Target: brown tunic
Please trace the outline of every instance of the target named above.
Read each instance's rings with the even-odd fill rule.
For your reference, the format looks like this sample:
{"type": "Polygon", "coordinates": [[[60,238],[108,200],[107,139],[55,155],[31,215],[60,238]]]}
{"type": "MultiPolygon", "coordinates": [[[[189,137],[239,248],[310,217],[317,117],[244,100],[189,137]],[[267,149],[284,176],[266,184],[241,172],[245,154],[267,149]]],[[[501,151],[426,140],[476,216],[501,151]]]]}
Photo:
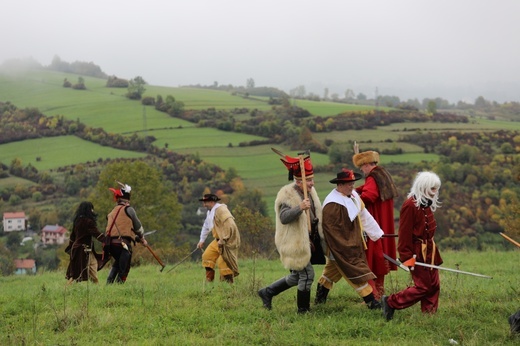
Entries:
{"type": "Polygon", "coordinates": [[[335,203],[328,203],[323,208],[323,231],[326,242],[338,266],[348,279],[355,284],[362,284],[377,277],[371,271],[367,263],[361,232],[359,215],[352,221],[350,220],[347,209],[342,205],[335,203]]]}

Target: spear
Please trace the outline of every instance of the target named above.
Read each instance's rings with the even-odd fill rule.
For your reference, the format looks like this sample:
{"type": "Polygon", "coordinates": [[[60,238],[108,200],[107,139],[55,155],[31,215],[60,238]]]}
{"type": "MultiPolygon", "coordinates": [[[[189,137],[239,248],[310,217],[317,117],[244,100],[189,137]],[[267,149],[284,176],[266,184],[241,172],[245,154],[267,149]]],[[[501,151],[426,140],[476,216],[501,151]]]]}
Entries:
{"type": "Polygon", "coordinates": [[[469,272],[439,266],[416,261],[416,254],[410,259],[404,262],[403,263],[396,259],[392,259],[389,255],[383,254],[386,259],[402,268],[407,271],[410,271],[403,268],[402,266],[410,267],[412,271],[416,265],[424,267],[448,271],[462,274],[491,279],[493,278],[490,276],[469,272]]]}
{"type": "Polygon", "coordinates": [[[503,233],[501,232],[500,231],[500,235],[510,242],[518,247],[520,247],[520,243],[517,242],[503,233]]]}
{"type": "Polygon", "coordinates": [[[170,269],[166,272],[168,273],[170,272],[182,263],[193,254],[193,253],[199,249],[197,246],[192,252],[187,255],[176,264],[170,269]]]}
{"type": "Polygon", "coordinates": [[[161,266],[162,267],[160,271],[161,273],[164,270],[165,266],[165,265],[162,261],[156,254],[148,244],[143,244],[149,251],[161,266]]]}

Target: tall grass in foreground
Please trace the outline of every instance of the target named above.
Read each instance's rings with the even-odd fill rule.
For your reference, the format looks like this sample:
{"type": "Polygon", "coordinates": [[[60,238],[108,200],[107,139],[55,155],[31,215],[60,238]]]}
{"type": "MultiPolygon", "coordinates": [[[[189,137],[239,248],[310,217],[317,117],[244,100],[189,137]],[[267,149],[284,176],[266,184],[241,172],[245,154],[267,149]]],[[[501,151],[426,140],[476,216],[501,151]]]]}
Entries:
{"type": "MultiPolygon", "coordinates": [[[[274,297],[272,311],[264,310],[256,294],[257,290],[286,274],[278,260],[252,259],[240,261],[241,274],[232,286],[222,282],[204,283],[204,271],[198,262],[184,262],[174,268],[172,263],[161,273],[157,264],[132,268],[127,284],[105,286],[106,268],[99,273],[101,284],[82,283],[65,286],[64,272],[49,272],[32,276],[13,276],[0,278],[0,345],[97,345],[101,344],[130,345],[449,345],[449,339],[455,339],[459,345],[511,345],[520,343],[520,338],[510,334],[507,317],[520,308],[520,276],[518,268],[520,252],[451,252],[443,251],[444,266],[493,276],[492,280],[445,272],[441,272],[441,292],[439,312],[431,316],[422,314],[418,305],[396,312],[393,321],[385,322],[380,312],[369,311],[361,300],[345,282],[339,282],[331,292],[326,305],[316,306],[311,303],[311,314],[296,315],[296,287],[274,297]]],[[[406,287],[410,282],[408,274],[402,270],[387,276],[387,290],[391,293],[406,287]]],[[[321,274],[323,266],[315,266],[316,278],[321,274]]],[[[316,283],[311,294],[314,300],[316,283]]]]}

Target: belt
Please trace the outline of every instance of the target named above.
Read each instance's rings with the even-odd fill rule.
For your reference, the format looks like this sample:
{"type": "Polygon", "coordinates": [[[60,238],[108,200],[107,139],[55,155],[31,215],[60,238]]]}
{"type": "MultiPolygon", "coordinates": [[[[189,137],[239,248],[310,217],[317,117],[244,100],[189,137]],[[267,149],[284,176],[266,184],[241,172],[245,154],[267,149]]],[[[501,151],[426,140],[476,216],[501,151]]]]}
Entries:
{"type": "Polygon", "coordinates": [[[130,241],[126,239],[122,238],[111,238],[111,244],[120,244],[124,242],[128,244],[130,244],[130,241]]]}

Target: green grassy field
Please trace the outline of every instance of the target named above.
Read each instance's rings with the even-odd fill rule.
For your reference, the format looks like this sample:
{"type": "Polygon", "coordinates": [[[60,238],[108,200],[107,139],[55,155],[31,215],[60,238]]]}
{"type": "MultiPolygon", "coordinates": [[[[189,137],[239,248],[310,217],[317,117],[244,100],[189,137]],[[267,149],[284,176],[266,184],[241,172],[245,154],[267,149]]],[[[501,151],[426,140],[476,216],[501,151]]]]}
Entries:
{"type": "MultiPolygon", "coordinates": [[[[206,128],[198,128],[193,124],[157,111],[152,107],[143,107],[140,102],[128,100],[124,95],[127,89],[106,88],[104,79],[84,77],[88,90],[80,91],[62,87],[64,77],[75,84],[78,76],[50,71],[31,71],[13,76],[0,71],[0,101],[10,101],[18,107],[36,107],[49,116],[59,114],[68,119],[80,121],[92,127],[100,127],[111,133],[154,135],[157,139],[154,144],[161,149],[167,145],[169,149],[184,154],[197,154],[205,161],[216,164],[225,169],[234,167],[248,187],[260,189],[263,193],[268,206],[272,205],[278,189],[287,182],[287,171],[268,145],[252,147],[238,147],[238,143],[262,139],[261,137],[206,128]]],[[[399,136],[416,131],[483,131],[501,129],[520,129],[520,122],[491,121],[482,119],[471,119],[471,124],[403,123],[380,127],[375,130],[347,131],[313,134],[317,140],[323,142],[328,139],[337,142],[352,140],[360,142],[360,148],[376,147],[382,150],[398,147],[404,150],[404,155],[383,155],[380,163],[399,162],[416,162],[439,159],[435,154],[424,154],[422,148],[414,144],[398,142],[399,136]]],[[[111,149],[83,141],[73,137],[31,140],[0,145],[0,161],[7,165],[16,157],[21,158],[24,165],[30,163],[40,170],[56,169],[61,166],[95,160],[99,158],[136,157],[140,154],[111,149]],[[36,161],[36,157],[41,157],[42,161],[36,161]]],[[[248,99],[225,92],[205,89],[179,88],[146,85],[147,96],[170,95],[185,103],[186,109],[225,108],[241,107],[267,109],[271,107],[260,99],[248,99]]],[[[298,100],[297,105],[305,108],[317,115],[335,114],[350,110],[366,110],[361,106],[298,100]]],[[[325,195],[332,189],[328,182],[332,176],[316,174],[316,188],[320,195],[325,195]]],[[[313,163],[323,165],[328,163],[328,156],[312,152],[313,163]]],[[[294,151],[280,147],[285,154],[296,155],[294,151]]]]}
{"type": "Polygon", "coordinates": [[[23,166],[30,164],[40,170],[49,170],[73,164],[115,157],[126,158],[137,158],[146,156],[146,154],[112,148],[103,146],[87,141],[81,139],[75,136],[62,136],[60,137],[51,137],[14,142],[0,145],[0,162],[6,164],[10,164],[13,158],[18,157],[22,162],[23,166]],[[39,161],[36,160],[39,156],[39,161]]]}
{"type": "MultiPolygon", "coordinates": [[[[423,315],[418,304],[404,310],[396,311],[392,321],[386,322],[379,311],[369,311],[347,282],[341,281],[335,285],[326,304],[318,306],[313,305],[316,283],[312,287],[311,313],[304,315],[296,315],[296,288],[290,289],[273,298],[273,311],[265,310],[256,294],[257,290],[287,274],[274,253],[272,260],[260,259],[240,259],[240,275],[233,286],[220,282],[204,283],[204,271],[199,262],[186,261],[175,267],[170,262],[162,273],[156,263],[132,268],[126,284],[105,286],[107,268],[99,273],[101,284],[82,283],[65,286],[64,271],[40,273],[34,276],[20,276],[0,277],[2,292],[0,296],[0,345],[97,345],[101,344],[128,345],[435,345],[448,345],[451,338],[461,345],[518,345],[520,339],[510,334],[507,318],[520,308],[518,264],[520,260],[520,252],[443,252],[444,266],[494,276],[491,280],[441,271],[441,293],[438,313],[434,315],[423,315]]],[[[386,277],[386,288],[389,294],[404,289],[410,282],[408,274],[401,270],[386,277]]],[[[321,275],[323,266],[315,266],[316,278],[321,275]]]]}

